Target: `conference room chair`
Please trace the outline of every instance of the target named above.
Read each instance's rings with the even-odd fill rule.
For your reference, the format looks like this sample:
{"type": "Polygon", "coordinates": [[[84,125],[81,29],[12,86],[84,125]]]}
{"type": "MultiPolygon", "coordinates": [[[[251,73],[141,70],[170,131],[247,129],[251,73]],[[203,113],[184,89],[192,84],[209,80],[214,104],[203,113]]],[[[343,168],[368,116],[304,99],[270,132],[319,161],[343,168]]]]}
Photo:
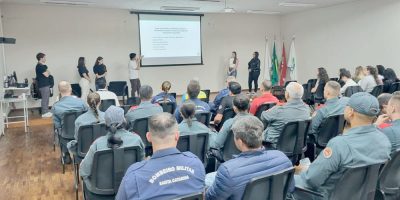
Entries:
{"type": "Polygon", "coordinates": [[[176,109],[176,103],[174,102],[161,102],[158,104],[162,107],[163,111],[164,112],[165,112],[169,113],[174,114],[174,113],[176,109]]]}
{"type": "Polygon", "coordinates": [[[273,86],[271,90],[271,94],[277,98],[281,101],[285,100],[285,89],[281,86],[273,86]]]}
{"type": "Polygon", "coordinates": [[[63,148],[67,149],[67,143],[76,138],[74,138],[75,132],[75,120],[84,112],[78,111],[71,111],[64,113],[62,120],[62,124],[63,124],[62,128],[61,128],[57,130],[58,136],[58,140],[60,148],[60,154],[63,173],[64,174],[65,172],[65,163],[64,158],[62,154],[62,150],[63,148]]]}
{"type": "Polygon", "coordinates": [[[79,165],[86,155],[92,143],[98,138],[102,136],[106,135],[107,131],[106,130],[106,125],[103,123],[95,123],[97,124],[84,125],[79,127],[76,148],[77,146],[77,151],[71,153],[74,168],[75,184],[76,199],[78,199],[78,194],[79,174],[79,165]]]}
{"type": "Polygon", "coordinates": [[[291,183],[293,181],[294,171],[295,171],[293,167],[277,172],[253,178],[246,184],[246,187],[243,195],[242,200],[285,200],[291,183]]]}
{"type": "Polygon", "coordinates": [[[104,99],[106,100],[101,100],[101,103],[99,109],[100,111],[105,112],[109,107],[113,105],[115,106],[116,104],[115,99],[104,99]]]}
{"type": "Polygon", "coordinates": [[[334,81],[338,82],[339,80],[339,78],[338,77],[334,77],[329,79],[332,81],[334,81]]]}
{"type": "Polygon", "coordinates": [[[148,141],[146,137],[146,133],[148,132],[148,122],[149,118],[145,117],[147,118],[140,118],[133,121],[129,121],[128,123],[130,128],[128,129],[131,131],[139,135],[141,138],[145,146],[145,152],[146,156],[152,155],[152,144],[148,141]]]}
{"type": "Polygon", "coordinates": [[[180,136],[177,145],[177,149],[178,149],[182,152],[188,151],[196,155],[203,163],[205,167],[207,164],[207,157],[209,136],[209,135],[208,131],[207,133],[202,133],[187,135],[180,136]]]}
{"type": "Polygon", "coordinates": [[[315,143],[317,148],[318,149],[317,154],[321,151],[320,150],[324,149],[329,141],[329,140],[338,135],[342,134],[344,129],[345,123],[344,115],[333,115],[335,116],[330,116],[327,118],[323,120],[316,133],[315,143]]]}
{"type": "Polygon", "coordinates": [[[127,100],[129,98],[129,94],[127,82],[125,81],[111,81],[108,86],[108,90],[116,94],[118,98],[119,97],[122,96],[123,104],[125,104],[125,96],[127,100]]]}
{"type": "Polygon", "coordinates": [[[300,197],[300,199],[307,199],[308,194],[312,194],[322,199],[337,200],[349,199],[370,200],[374,200],[375,193],[378,179],[379,170],[383,163],[359,167],[351,168],[347,168],[340,180],[335,183],[335,187],[331,194],[327,197],[322,194],[312,190],[296,186],[296,196],[300,197]]]}
{"type": "Polygon", "coordinates": [[[363,92],[363,89],[359,86],[350,86],[348,87],[347,87],[344,93],[345,98],[346,97],[350,97],[354,94],[359,92],[363,92]]]}
{"type": "Polygon", "coordinates": [[[398,150],[392,153],[391,158],[384,166],[379,176],[377,186],[377,190],[375,198],[377,200],[396,200],[400,199],[400,149],[398,149],[398,150]]]}
{"type": "Polygon", "coordinates": [[[315,93],[313,94],[312,99],[313,103],[322,104],[325,102],[324,95],[324,87],[317,87],[317,89],[315,93]]]}
{"type": "Polygon", "coordinates": [[[297,80],[289,80],[291,81],[286,81],[284,85],[285,89],[289,83],[293,82],[297,82],[297,80]]]}
{"type": "Polygon", "coordinates": [[[230,131],[225,141],[224,146],[222,152],[222,158],[224,162],[225,162],[233,158],[233,155],[236,155],[241,153],[239,149],[236,146],[234,140],[234,135],[232,131],[230,131]]]}
{"type": "Polygon", "coordinates": [[[202,200],[204,199],[204,195],[203,192],[198,192],[200,193],[195,193],[191,194],[181,197],[174,199],[175,200],[202,200]]]}
{"type": "Polygon", "coordinates": [[[226,108],[223,112],[221,121],[216,126],[215,124],[215,128],[218,132],[221,129],[225,121],[227,121],[227,120],[235,117],[236,115],[236,114],[232,108],[226,108]]]}
{"type": "Polygon", "coordinates": [[[125,173],[128,168],[133,164],[142,160],[141,151],[142,151],[139,147],[135,146],[136,147],[128,147],[104,150],[95,152],[93,162],[90,179],[84,179],[82,184],[83,190],[83,195],[84,199],[89,200],[97,199],[98,200],[114,200],[119,188],[120,184],[125,173]]]}
{"type": "Polygon", "coordinates": [[[397,91],[400,91],[400,82],[397,82],[393,83],[390,85],[388,93],[393,93],[397,91]]]}
{"type": "Polygon", "coordinates": [[[260,105],[257,110],[255,114],[256,117],[261,120],[261,116],[262,112],[266,111],[270,109],[276,105],[276,103],[265,103],[261,105],[260,105]]]}
{"type": "Polygon", "coordinates": [[[370,93],[372,95],[376,97],[377,97],[381,94],[383,93],[383,85],[377,85],[377,87],[376,85],[370,93]]]}
{"type": "Polygon", "coordinates": [[[176,98],[177,94],[175,93],[169,93],[169,95],[173,96],[175,99],[176,101],[176,98]]]}
{"type": "Polygon", "coordinates": [[[127,114],[128,110],[129,111],[131,107],[130,105],[121,105],[120,108],[122,108],[124,110],[124,114],[127,114]]]}
{"type": "Polygon", "coordinates": [[[199,99],[207,103],[209,103],[210,94],[210,90],[208,89],[204,89],[206,90],[200,90],[202,91],[206,94],[206,98],[202,99],[199,99]]]}
{"type": "Polygon", "coordinates": [[[207,111],[198,111],[200,112],[196,112],[195,115],[196,119],[200,122],[207,126],[208,128],[210,125],[211,113],[207,111]]]}
{"type": "Polygon", "coordinates": [[[81,88],[79,84],[71,84],[72,92],[73,95],[78,97],[80,98],[82,93],[81,90],[81,88]]]}
{"type": "Polygon", "coordinates": [[[313,100],[313,96],[311,92],[312,89],[315,85],[317,81],[317,79],[309,79],[306,84],[303,84],[304,92],[303,97],[303,101],[310,105],[311,104],[313,100]]]}

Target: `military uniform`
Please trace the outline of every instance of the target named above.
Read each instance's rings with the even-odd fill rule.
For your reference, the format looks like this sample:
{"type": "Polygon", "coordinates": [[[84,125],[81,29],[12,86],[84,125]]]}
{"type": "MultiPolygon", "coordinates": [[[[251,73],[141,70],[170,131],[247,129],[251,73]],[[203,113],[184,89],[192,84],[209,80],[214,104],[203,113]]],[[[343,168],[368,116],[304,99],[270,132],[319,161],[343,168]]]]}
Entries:
{"type": "Polygon", "coordinates": [[[125,116],[125,117],[128,122],[132,122],[136,120],[137,119],[150,117],[156,114],[160,113],[164,112],[163,111],[162,107],[157,104],[153,104],[149,101],[143,101],[145,102],[141,102],[139,106],[132,107],[125,116]]]}
{"type": "Polygon", "coordinates": [[[400,119],[394,121],[385,128],[381,129],[381,130],[388,138],[392,146],[391,151],[392,153],[398,149],[400,149],[400,119]]]}
{"type": "Polygon", "coordinates": [[[81,99],[74,96],[64,96],[57,102],[52,106],[53,120],[53,121],[55,128],[62,128],[63,123],[62,118],[63,120],[64,113],[71,111],[77,111],[86,112],[88,109],[86,104],[81,99]]]}
{"type": "Polygon", "coordinates": [[[145,199],[158,200],[173,199],[190,194],[204,191],[204,187],[205,171],[202,162],[193,154],[189,152],[181,152],[175,148],[168,148],[154,152],[153,156],[148,160],[133,164],[127,171],[121,183],[116,199],[119,200],[132,200],[136,199],[147,200],[145,199]]]}
{"type": "Polygon", "coordinates": [[[176,99],[171,95],[165,92],[162,92],[158,94],[152,98],[151,103],[159,103],[164,101],[165,100],[167,102],[172,102],[176,104],[176,99]]]}
{"type": "Polygon", "coordinates": [[[183,120],[178,126],[180,136],[187,135],[192,135],[200,133],[212,133],[212,131],[206,126],[195,118],[192,119],[192,124],[190,127],[186,119],[183,120]]]}

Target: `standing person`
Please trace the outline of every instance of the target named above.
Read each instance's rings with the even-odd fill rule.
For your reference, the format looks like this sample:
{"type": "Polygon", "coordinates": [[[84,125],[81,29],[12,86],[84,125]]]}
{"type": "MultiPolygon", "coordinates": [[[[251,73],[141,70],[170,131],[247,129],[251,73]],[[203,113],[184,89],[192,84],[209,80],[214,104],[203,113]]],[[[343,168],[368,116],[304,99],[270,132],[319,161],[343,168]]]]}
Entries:
{"type": "Polygon", "coordinates": [[[233,51],[230,59],[229,60],[228,76],[232,76],[236,78],[237,76],[237,70],[239,62],[239,60],[238,60],[236,51],[233,51]]]}
{"type": "Polygon", "coordinates": [[[79,85],[81,88],[81,98],[85,103],[90,90],[90,84],[91,80],[90,78],[88,69],[86,67],[85,62],[85,58],[83,57],[79,57],[78,62],[78,66],[77,66],[79,74],[81,78],[79,85]]]}
{"type": "Polygon", "coordinates": [[[136,92],[137,93],[139,97],[139,90],[141,86],[140,80],[139,77],[139,72],[141,65],[141,58],[142,60],[143,56],[137,56],[136,53],[130,53],[129,58],[130,56],[130,60],[128,66],[129,70],[129,74],[131,86],[131,96],[134,97],[136,96],[136,92]]]}
{"type": "Polygon", "coordinates": [[[52,113],[50,112],[48,107],[50,95],[50,84],[51,86],[50,79],[50,73],[48,69],[47,65],[45,65],[46,61],[46,55],[43,53],[38,53],[36,56],[38,62],[35,69],[36,75],[36,79],[39,90],[41,97],[41,106],[42,118],[48,118],[52,117],[52,113]]]}
{"type": "Polygon", "coordinates": [[[253,53],[253,57],[248,64],[249,78],[248,77],[249,92],[252,93],[252,84],[254,81],[255,89],[254,88],[255,93],[256,93],[258,89],[258,78],[260,74],[260,65],[259,54],[257,51],[253,53]]]}
{"type": "Polygon", "coordinates": [[[93,71],[96,77],[95,81],[96,91],[99,89],[98,83],[102,81],[106,82],[106,78],[105,78],[107,73],[107,69],[105,65],[103,63],[103,58],[99,56],[96,60],[95,64],[93,68],[93,71]]]}

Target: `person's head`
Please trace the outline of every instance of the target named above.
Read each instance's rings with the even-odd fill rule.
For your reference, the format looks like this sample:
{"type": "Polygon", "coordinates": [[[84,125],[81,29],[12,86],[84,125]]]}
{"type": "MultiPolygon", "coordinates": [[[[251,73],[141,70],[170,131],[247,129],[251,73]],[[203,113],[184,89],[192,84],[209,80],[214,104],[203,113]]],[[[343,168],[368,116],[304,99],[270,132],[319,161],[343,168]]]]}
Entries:
{"type": "Polygon", "coordinates": [[[329,81],[330,80],[327,72],[325,68],[321,67],[316,71],[318,71],[317,76],[318,79],[324,81],[325,83],[329,81]]]}
{"type": "Polygon", "coordinates": [[[272,88],[272,84],[270,80],[264,80],[261,85],[261,89],[260,87],[261,92],[270,92],[272,88]]]}
{"type": "Polygon", "coordinates": [[[256,60],[259,56],[259,52],[255,51],[253,54],[253,58],[256,58],[256,60]]]}
{"type": "Polygon", "coordinates": [[[340,93],[340,91],[341,87],[339,83],[335,81],[329,81],[325,84],[324,91],[324,98],[326,99],[330,99],[334,98],[339,97],[340,93]]]}
{"type": "Polygon", "coordinates": [[[288,101],[295,99],[301,99],[304,93],[304,89],[302,85],[296,82],[290,82],[286,87],[285,93],[285,97],[287,100],[288,101]]]}
{"type": "Polygon", "coordinates": [[[152,97],[153,93],[152,87],[148,85],[144,85],[140,87],[139,91],[139,95],[142,102],[145,101],[150,101],[152,97]]]}
{"type": "Polygon", "coordinates": [[[129,56],[130,60],[134,60],[136,57],[136,53],[130,53],[129,56]]]}
{"type": "Polygon", "coordinates": [[[344,111],[344,117],[346,121],[350,124],[351,128],[372,124],[376,117],[379,113],[380,112],[379,105],[377,98],[366,92],[360,92],[353,94],[350,98],[348,103],[344,111]]]}
{"type": "Polygon", "coordinates": [[[106,80],[102,79],[100,79],[96,81],[96,85],[97,84],[99,89],[106,89],[107,85],[106,80]]]}
{"type": "Polygon", "coordinates": [[[231,95],[236,95],[241,93],[241,85],[237,82],[230,82],[229,85],[228,90],[229,88],[230,94],[231,95]]]}
{"type": "Polygon", "coordinates": [[[243,116],[240,120],[236,120],[233,124],[231,129],[234,135],[234,141],[237,148],[242,152],[248,151],[251,150],[258,149],[262,146],[263,132],[264,129],[263,124],[257,117],[249,115],[250,116],[243,116]]]}
{"type": "Polygon", "coordinates": [[[72,92],[71,84],[69,82],[65,81],[60,81],[58,85],[58,88],[60,93],[62,97],[67,96],[71,96],[72,92]]]}
{"type": "Polygon", "coordinates": [[[105,123],[108,131],[111,133],[107,140],[108,142],[107,146],[110,148],[117,148],[121,146],[123,142],[121,138],[115,135],[116,131],[120,129],[124,129],[126,125],[126,121],[124,117],[124,111],[122,108],[112,105],[105,112],[105,123]]]}
{"type": "Polygon", "coordinates": [[[237,79],[233,76],[228,76],[226,80],[227,87],[229,87],[229,83],[231,82],[235,82],[236,80],[237,79]]]}
{"type": "Polygon", "coordinates": [[[362,77],[366,75],[365,72],[365,68],[362,66],[358,66],[357,68],[356,66],[355,73],[355,77],[361,78],[362,77]]]}
{"type": "Polygon", "coordinates": [[[237,55],[236,51],[233,51],[231,56],[233,59],[233,64],[236,64],[237,60],[237,55]]]}
{"type": "Polygon", "coordinates": [[[376,68],[371,66],[367,66],[366,69],[366,74],[369,75],[373,76],[375,80],[376,84],[380,85],[379,84],[379,80],[377,70],[376,68]]]}
{"type": "Polygon", "coordinates": [[[248,97],[246,95],[242,94],[237,94],[233,99],[233,108],[236,114],[237,113],[244,112],[248,112],[248,110],[250,106],[250,101],[248,97]]]}
{"type": "Polygon", "coordinates": [[[40,52],[40,54],[39,52],[36,56],[37,61],[43,63],[47,62],[46,61],[46,55],[45,54],[40,52]]]}
{"type": "Polygon", "coordinates": [[[395,92],[388,102],[387,111],[388,116],[392,119],[390,120],[396,120],[400,119],[400,92],[395,92]]]}
{"type": "Polygon", "coordinates": [[[149,120],[148,125],[149,131],[146,135],[147,140],[151,143],[152,143],[153,149],[155,151],[162,149],[176,147],[179,137],[178,125],[174,116],[169,113],[164,112],[152,116],[149,120]]]}
{"type": "Polygon", "coordinates": [[[387,106],[389,101],[392,96],[392,94],[387,93],[383,93],[381,94],[377,97],[379,104],[380,110],[380,114],[386,114],[387,112],[387,106]]]}
{"type": "Polygon", "coordinates": [[[92,92],[88,94],[87,99],[87,103],[92,111],[93,111],[97,120],[97,124],[98,123],[100,122],[98,108],[100,105],[101,101],[100,96],[99,94],[95,92],[92,92]]]}
{"type": "Polygon", "coordinates": [[[344,69],[340,71],[340,75],[339,75],[341,80],[345,82],[349,79],[351,79],[351,74],[349,70],[344,69]]]}
{"type": "Polygon", "coordinates": [[[170,91],[171,87],[171,83],[168,81],[164,81],[161,86],[162,91],[166,93],[168,93],[170,91]]]}
{"type": "Polygon", "coordinates": [[[103,57],[99,57],[101,56],[97,57],[95,64],[95,65],[99,65],[103,64],[103,57]]]}
{"type": "Polygon", "coordinates": [[[85,58],[83,57],[79,57],[78,62],[78,67],[82,67],[80,66],[85,67],[85,58]]]}
{"type": "Polygon", "coordinates": [[[394,82],[398,80],[397,76],[395,72],[392,68],[387,68],[386,70],[385,68],[384,75],[385,79],[388,80],[392,81],[394,82]]]}
{"type": "Polygon", "coordinates": [[[200,92],[200,84],[198,80],[191,80],[188,85],[187,88],[187,93],[190,99],[196,99],[200,92]]]}
{"type": "Polygon", "coordinates": [[[192,119],[195,115],[196,109],[196,105],[190,100],[183,102],[181,107],[180,109],[180,113],[182,116],[184,120],[185,118],[187,122],[189,126],[189,128],[192,124],[192,119]]]}
{"type": "Polygon", "coordinates": [[[377,73],[380,75],[384,76],[385,67],[382,65],[378,65],[376,66],[377,70],[377,73]]]}

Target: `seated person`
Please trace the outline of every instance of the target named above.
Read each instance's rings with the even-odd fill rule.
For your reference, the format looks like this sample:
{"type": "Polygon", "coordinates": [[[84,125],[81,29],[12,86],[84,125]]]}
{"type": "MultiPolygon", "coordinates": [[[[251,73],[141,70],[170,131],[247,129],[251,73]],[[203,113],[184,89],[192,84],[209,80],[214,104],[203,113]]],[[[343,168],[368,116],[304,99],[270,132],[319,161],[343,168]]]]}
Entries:
{"type": "Polygon", "coordinates": [[[366,76],[358,82],[358,85],[366,92],[372,92],[373,88],[378,85],[382,85],[382,79],[381,81],[378,77],[377,69],[376,68],[371,66],[366,66],[368,67],[364,68],[364,74],[366,74],[366,76]]]}
{"type": "Polygon", "coordinates": [[[249,105],[249,99],[246,95],[240,94],[236,95],[233,99],[233,110],[235,111],[236,115],[235,117],[227,120],[223,125],[219,133],[213,134],[210,138],[210,147],[214,149],[219,149],[223,150],[224,145],[228,135],[231,131],[232,124],[236,121],[241,119],[241,117],[251,115],[248,113],[249,105]]]}
{"type": "Polygon", "coordinates": [[[144,85],[140,87],[139,92],[139,96],[141,100],[141,103],[137,106],[132,106],[130,110],[127,113],[125,117],[128,122],[129,123],[141,118],[147,118],[159,113],[163,112],[163,110],[161,106],[157,104],[152,104],[151,101],[152,96],[153,92],[152,88],[148,85],[144,85]]]}
{"type": "MultiPolygon", "coordinates": [[[[77,98],[78,97],[72,95],[72,89],[70,83],[65,81],[61,81],[58,85],[58,87],[61,97],[58,102],[54,103],[53,107],[52,105],[53,121],[55,129],[59,129],[63,127],[63,118],[65,113],[68,112],[74,111],[81,112],[86,112],[88,108],[87,108],[86,104],[81,100],[83,99],[77,98]]],[[[67,147],[63,145],[61,145],[61,149],[63,156],[64,163],[68,164],[71,163],[71,159],[67,147]]]]}
{"type": "Polygon", "coordinates": [[[286,86],[285,97],[287,100],[286,104],[282,106],[275,106],[268,110],[263,112],[261,116],[261,120],[266,122],[268,125],[264,133],[264,137],[265,141],[271,145],[271,147],[275,148],[279,137],[284,127],[288,122],[306,120],[310,119],[310,110],[308,106],[302,101],[302,97],[304,92],[303,86],[296,82],[291,82],[286,86]]]}
{"type": "Polygon", "coordinates": [[[255,115],[259,107],[260,106],[265,103],[278,103],[279,101],[276,97],[272,95],[271,91],[272,87],[272,85],[271,81],[267,80],[264,80],[261,85],[260,92],[261,90],[262,96],[258,97],[257,97],[254,99],[253,100],[250,107],[250,113],[254,115],[255,115]]]}
{"type": "Polygon", "coordinates": [[[388,103],[392,96],[392,94],[387,93],[384,93],[380,94],[377,98],[379,103],[380,109],[380,115],[385,114],[387,114],[387,107],[388,103]]]}
{"type": "Polygon", "coordinates": [[[322,67],[319,67],[317,71],[317,81],[315,85],[311,90],[312,95],[314,100],[323,100],[320,98],[323,98],[323,90],[326,83],[330,80],[328,75],[326,69],[322,67]]]}
{"type": "Polygon", "coordinates": [[[224,97],[219,108],[217,112],[217,114],[214,119],[214,124],[219,124],[221,121],[223,117],[223,112],[224,114],[225,109],[233,108],[233,97],[241,93],[241,86],[239,83],[235,82],[230,82],[229,85],[229,91],[230,91],[228,96],[224,97]]]}
{"type": "Polygon", "coordinates": [[[169,92],[171,88],[171,83],[168,81],[164,81],[162,84],[161,88],[163,92],[162,92],[158,94],[152,98],[151,103],[157,103],[168,102],[172,102],[176,104],[176,100],[173,96],[169,94],[169,92]]]}
{"type": "Polygon", "coordinates": [[[187,100],[181,105],[180,112],[183,118],[183,121],[179,124],[178,128],[181,136],[186,135],[192,135],[200,133],[212,133],[212,131],[206,126],[202,123],[197,120],[195,116],[195,112],[196,106],[194,103],[189,100],[187,100]]]}
{"type": "MultiPolygon", "coordinates": [[[[265,150],[262,145],[262,139],[263,125],[261,121],[254,116],[248,115],[249,116],[244,116],[239,120],[235,121],[232,126],[232,130],[234,135],[234,141],[237,148],[242,152],[236,157],[220,165],[217,171],[206,175],[206,185],[210,186],[207,190],[205,196],[207,200],[211,200],[216,199],[220,200],[229,199],[242,199],[247,183],[253,178],[278,172],[292,167],[292,164],[288,157],[280,151],[274,150],[265,150]]],[[[293,181],[289,190],[293,192],[294,186],[293,181]]]]}
{"type": "MultiPolygon", "coordinates": [[[[197,98],[201,100],[202,99],[206,99],[207,97],[207,96],[205,92],[200,90],[199,95],[198,93],[197,98]]],[[[182,95],[182,99],[181,99],[183,103],[186,100],[190,99],[190,95],[187,93],[182,95]]],[[[199,80],[197,78],[193,78],[195,79],[190,80],[189,84],[193,82],[197,82],[200,86],[199,80]]]]}
{"type": "MultiPolygon", "coordinates": [[[[200,92],[200,86],[199,82],[195,80],[191,80],[188,86],[187,87],[187,94],[189,95],[189,99],[196,105],[196,112],[204,111],[209,112],[210,110],[210,108],[208,104],[198,99],[198,96],[200,92]]],[[[183,120],[181,115],[180,114],[180,106],[177,106],[174,115],[178,122],[179,123],[183,120]]]]}
{"type": "Polygon", "coordinates": [[[87,105],[88,103],[90,109],[85,113],[79,116],[75,121],[75,133],[74,137],[75,139],[71,141],[67,144],[69,151],[75,153],[77,150],[77,146],[76,146],[78,138],[78,132],[80,127],[86,125],[88,125],[98,123],[104,123],[104,112],[100,111],[99,109],[100,103],[101,103],[99,94],[95,92],[91,92],[87,97],[87,105]]]}
{"type": "Polygon", "coordinates": [[[235,82],[236,80],[237,79],[233,76],[228,76],[226,80],[226,88],[225,88],[220,91],[219,92],[215,98],[214,101],[209,103],[212,114],[216,115],[216,112],[221,104],[223,98],[229,95],[229,83],[231,82],[235,82]]]}
{"type": "Polygon", "coordinates": [[[179,137],[178,125],[173,115],[166,113],[161,113],[151,117],[149,121],[149,131],[146,136],[148,141],[152,143],[154,153],[151,158],[134,164],[129,167],[120,185],[116,200],[152,199],[175,199],[190,194],[204,191],[204,186],[205,172],[203,164],[195,155],[190,152],[180,152],[176,147],[179,137]]]}
{"type": "Polygon", "coordinates": [[[350,71],[346,70],[342,70],[344,71],[341,71],[339,77],[340,75],[340,80],[344,82],[345,84],[341,87],[340,92],[342,94],[344,94],[347,88],[351,86],[358,86],[358,84],[351,78],[351,74],[350,71]]]}
{"type": "Polygon", "coordinates": [[[97,138],[90,147],[85,157],[81,162],[79,171],[81,176],[84,180],[91,178],[91,173],[94,155],[98,151],[110,149],[138,146],[142,150],[141,155],[144,159],[144,145],[141,139],[138,135],[130,133],[129,131],[125,130],[126,122],[123,109],[115,106],[110,106],[106,111],[104,116],[107,129],[107,135],[97,138]]]}
{"type": "Polygon", "coordinates": [[[107,90],[107,87],[105,79],[98,79],[96,82],[96,83],[99,88],[97,91],[97,92],[100,96],[101,101],[102,100],[106,100],[113,99],[115,100],[115,106],[120,106],[118,98],[115,93],[107,90]]]}
{"type": "MultiPolygon", "coordinates": [[[[364,92],[360,92],[352,95],[345,109],[344,114],[345,120],[350,123],[350,128],[344,133],[331,139],[328,143],[326,148],[322,151],[314,162],[309,166],[308,170],[303,172],[299,175],[295,175],[295,184],[300,187],[307,188],[325,195],[323,199],[328,199],[336,184],[342,176],[347,167],[362,166],[366,166],[385,162],[389,159],[391,145],[387,138],[372,124],[376,116],[379,112],[379,105],[377,99],[369,93],[364,92]]],[[[306,199],[314,199],[311,195],[306,199]]]]}
{"type": "Polygon", "coordinates": [[[388,125],[380,130],[386,135],[391,143],[392,147],[391,151],[392,153],[398,149],[400,149],[400,92],[395,92],[391,98],[390,99],[387,106],[387,113],[385,114],[380,115],[377,121],[376,122],[377,126],[383,123],[388,123],[388,125]]]}

